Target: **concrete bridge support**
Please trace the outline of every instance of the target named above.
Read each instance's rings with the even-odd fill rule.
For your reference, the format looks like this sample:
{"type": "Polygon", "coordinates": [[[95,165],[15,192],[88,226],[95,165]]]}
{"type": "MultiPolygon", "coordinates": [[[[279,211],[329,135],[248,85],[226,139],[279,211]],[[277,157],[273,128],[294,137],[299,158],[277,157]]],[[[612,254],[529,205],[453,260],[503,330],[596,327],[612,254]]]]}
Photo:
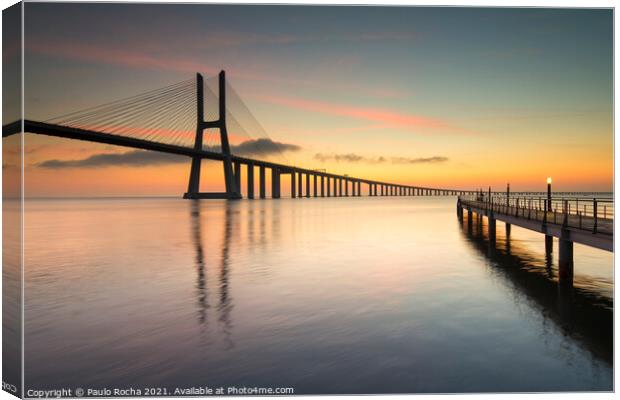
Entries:
{"type": "Polygon", "coordinates": [[[265,167],[260,165],[259,170],[259,195],[261,199],[265,199],[266,197],[266,186],[265,171],[265,167]]]}
{"type": "Polygon", "coordinates": [[[271,192],[274,199],[280,198],[280,173],[278,169],[279,168],[272,168],[272,190],[271,192]]]}
{"type": "Polygon", "coordinates": [[[331,197],[331,190],[332,182],[331,184],[332,179],[330,177],[326,177],[327,182],[326,183],[326,189],[327,187],[326,195],[327,197],[331,197]]]}
{"type": "Polygon", "coordinates": [[[313,195],[315,198],[318,197],[317,187],[318,187],[317,181],[318,179],[318,175],[313,175],[313,195]]]}
{"type": "Polygon", "coordinates": [[[305,197],[308,198],[310,197],[310,182],[311,178],[310,174],[306,174],[306,186],[305,197]]]}
{"type": "Polygon", "coordinates": [[[322,174],[320,177],[320,195],[321,197],[325,197],[325,178],[322,174]]]}
{"type": "MultiPolygon", "coordinates": [[[[346,180],[344,182],[344,196],[347,197],[349,196],[349,182],[350,181],[346,180]]],[[[354,194],[354,188],[353,190],[353,196],[354,194]]]]}
{"type": "Polygon", "coordinates": [[[250,199],[254,199],[254,164],[248,162],[247,167],[247,198],[250,199]]]}
{"type": "Polygon", "coordinates": [[[290,184],[291,192],[291,198],[296,198],[296,188],[297,184],[296,179],[296,173],[293,171],[292,170],[290,174],[291,178],[291,186],[290,184]]]}
{"type": "Polygon", "coordinates": [[[511,224],[509,223],[505,223],[506,236],[507,238],[510,237],[511,229],[511,224]]]}
{"type": "Polygon", "coordinates": [[[235,189],[236,193],[240,195],[241,193],[241,166],[240,162],[234,162],[234,166],[233,164],[234,170],[233,170],[235,189]]]}

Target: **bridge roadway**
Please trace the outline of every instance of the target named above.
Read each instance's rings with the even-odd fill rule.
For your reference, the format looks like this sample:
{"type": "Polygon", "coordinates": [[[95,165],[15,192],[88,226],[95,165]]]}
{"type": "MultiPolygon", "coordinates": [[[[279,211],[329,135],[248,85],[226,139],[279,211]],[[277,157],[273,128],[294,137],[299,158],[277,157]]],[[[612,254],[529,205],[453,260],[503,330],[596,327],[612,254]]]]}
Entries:
{"type": "Polygon", "coordinates": [[[536,203],[524,201],[513,204],[502,199],[500,203],[493,196],[489,202],[488,197],[459,196],[457,202],[457,214],[462,220],[464,209],[468,215],[468,224],[472,223],[473,217],[472,213],[487,217],[490,243],[494,244],[496,236],[496,220],[504,221],[506,228],[506,236],[510,236],[510,228],[512,224],[527,229],[545,234],[545,250],[549,255],[553,250],[553,236],[559,239],[559,276],[561,280],[572,284],[573,270],[573,246],[574,242],[600,249],[613,252],[613,214],[608,218],[597,215],[596,208],[597,199],[590,199],[594,204],[594,215],[583,215],[577,210],[571,214],[570,207],[565,207],[560,211],[547,211],[546,205],[542,210],[532,204],[536,203]]]}
{"type": "MultiPolygon", "coordinates": [[[[281,198],[281,188],[280,175],[291,174],[291,197],[320,197],[361,196],[363,184],[367,185],[369,196],[450,196],[474,193],[474,191],[434,188],[417,186],[403,185],[335,174],[232,155],[231,158],[234,166],[236,183],[240,193],[241,173],[241,165],[247,166],[247,198],[254,198],[254,167],[259,168],[259,198],[266,198],[266,189],[265,169],[271,169],[271,198],[281,198]],[[302,178],[305,174],[305,186],[302,178]]],[[[157,152],[221,161],[225,160],[225,155],[221,153],[151,141],[113,134],[29,120],[23,120],[23,131],[29,133],[81,140],[157,152]]],[[[22,132],[21,120],[3,126],[3,138],[22,132]]],[[[204,198],[226,198],[226,193],[206,193],[204,198]]]]}

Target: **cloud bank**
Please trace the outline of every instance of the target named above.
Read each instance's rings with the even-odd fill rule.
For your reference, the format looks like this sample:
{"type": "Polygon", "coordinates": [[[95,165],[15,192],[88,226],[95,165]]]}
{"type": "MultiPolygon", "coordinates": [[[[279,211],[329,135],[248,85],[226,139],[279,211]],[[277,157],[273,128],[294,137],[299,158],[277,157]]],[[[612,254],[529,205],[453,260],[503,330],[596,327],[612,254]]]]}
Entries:
{"type": "MultiPolygon", "coordinates": [[[[40,167],[52,169],[73,168],[91,168],[111,166],[125,166],[140,167],[184,163],[188,162],[188,157],[170,154],[148,151],[134,150],[122,153],[105,153],[95,154],[83,159],[75,160],[59,160],[55,159],[47,160],[36,165],[40,167]]],[[[289,151],[297,151],[302,148],[298,145],[273,141],[270,139],[263,138],[259,139],[245,141],[237,145],[230,146],[233,154],[248,156],[267,156],[289,151]]],[[[217,152],[221,151],[219,146],[212,146],[204,149],[217,152]]]]}

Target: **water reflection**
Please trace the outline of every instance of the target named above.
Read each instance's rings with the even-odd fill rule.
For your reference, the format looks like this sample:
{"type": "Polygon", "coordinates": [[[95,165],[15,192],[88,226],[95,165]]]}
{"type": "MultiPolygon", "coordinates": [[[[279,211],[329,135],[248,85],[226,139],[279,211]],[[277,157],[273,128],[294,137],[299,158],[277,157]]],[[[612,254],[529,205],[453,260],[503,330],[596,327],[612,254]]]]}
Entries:
{"type": "MultiPolygon", "coordinates": [[[[217,318],[228,350],[235,346],[232,335],[233,326],[231,313],[234,306],[229,292],[230,256],[230,244],[233,227],[233,219],[235,215],[234,203],[230,202],[226,202],[224,217],[223,242],[219,268],[219,297],[216,309],[218,314],[217,318]]],[[[208,299],[208,295],[207,274],[208,264],[206,260],[203,241],[202,228],[203,220],[201,210],[201,204],[200,200],[192,200],[190,206],[190,211],[193,245],[195,249],[195,258],[197,274],[197,282],[196,286],[197,292],[198,316],[198,322],[202,325],[207,324],[207,311],[210,307],[208,299]]]]}
{"type": "Polygon", "coordinates": [[[569,287],[559,284],[552,255],[535,254],[519,241],[512,238],[498,235],[495,244],[489,240],[488,225],[475,215],[474,223],[466,222],[467,229],[461,222],[461,233],[468,243],[488,260],[493,275],[507,282],[519,297],[516,301],[521,302],[525,299],[533,307],[537,308],[544,317],[550,319],[561,328],[563,334],[581,342],[597,357],[612,365],[613,359],[613,300],[587,288],[596,284],[588,281],[587,277],[575,277],[575,287],[569,287]]]}

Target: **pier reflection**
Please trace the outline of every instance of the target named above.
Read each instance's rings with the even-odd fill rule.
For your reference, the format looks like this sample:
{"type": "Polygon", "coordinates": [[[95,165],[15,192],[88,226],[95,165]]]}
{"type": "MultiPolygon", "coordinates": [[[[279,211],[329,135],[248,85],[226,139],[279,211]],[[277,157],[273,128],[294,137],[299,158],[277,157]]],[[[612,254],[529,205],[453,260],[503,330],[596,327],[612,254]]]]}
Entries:
{"type": "Polygon", "coordinates": [[[557,268],[553,263],[552,257],[543,253],[538,254],[529,249],[521,242],[512,237],[498,234],[495,243],[489,240],[488,227],[483,220],[474,215],[470,224],[466,216],[461,223],[461,232],[467,243],[486,258],[493,276],[501,279],[516,293],[515,302],[520,303],[526,302],[539,310],[543,318],[552,320],[560,329],[562,334],[580,342],[596,357],[610,364],[613,364],[613,300],[599,293],[586,289],[595,285],[587,281],[588,277],[575,277],[575,287],[568,287],[558,283],[557,268]]]}

